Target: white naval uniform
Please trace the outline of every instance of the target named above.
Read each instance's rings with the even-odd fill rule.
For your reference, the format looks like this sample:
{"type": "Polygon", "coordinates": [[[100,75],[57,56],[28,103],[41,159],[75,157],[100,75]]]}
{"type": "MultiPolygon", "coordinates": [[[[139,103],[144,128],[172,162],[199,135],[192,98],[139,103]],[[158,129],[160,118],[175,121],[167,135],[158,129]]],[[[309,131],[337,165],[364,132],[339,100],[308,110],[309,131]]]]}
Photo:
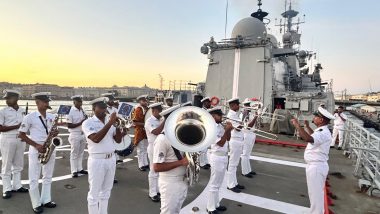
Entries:
{"type": "MultiPolygon", "coordinates": [[[[107,111],[110,115],[111,114],[115,112],[118,116],[118,109],[113,106],[108,106],[107,104],[107,111]]],[[[117,154],[115,153],[116,160],[117,160],[124,159],[122,158],[117,154]]],[[[115,141],[114,143],[116,143],[115,141]]]]}
{"type": "Polygon", "coordinates": [[[207,210],[212,211],[216,210],[216,208],[220,206],[219,201],[219,191],[224,179],[227,168],[228,160],[228,142],[225,143],[223,147],[220,146],[216,143],[219,142],[223,136],[225,131],[223,126],[221,124],[217,124],[217,138],[215,143],[211,145],[210,159],[211,171],[210,179],[209,184],[209,193],[207,205],[207,210]]]}
{"type": "MultiPolygon", "coordinates": [[[[80,124],[80,126],[73,128],[69,128],[69,130],[70,134],[68,139],[70,144],[71,144],[70,163],[71,169],[71,173],[78,172],[84,169],[82,165],[84,150],[86,146],[86,139],[82,131],[82,127],[80,124]]],[[[83,110],[79,109],[74,106],[73,105],[67,117],[67,122],[70,123],[75,124],[79,123],[85,119],[85,114],[83,110]]]]}
{"type": "Polygon", "coordinates": [[[158,186],[158,173],[154,171],[153,164],[154,143],[155,139],[156,141],[157,135],[152,134],[152,131],[160,126],[161,122],[160,120],[155,117],[155,116],[151,115],[146,121],[144,126],[145,128],[147,137],[148,145],[147,149],[148,153],[148,157],[150,164],[150,170],[148,175],[149,187],[149,196],[152,197],[156,196],[159,191],[158,186]]]}
{"type": "Polygon", "coordinates": [[[340,117],[337,112],[336,114],[335,112],[334,117],[335,117],[333,130],[332,139],[330,146],[334,146],[335,144],[336,139],[339,133],[339,147],[342,147],[344,138],[344,129],[345,121],[342,120],[343,117],[346,121],[347,120],[347,116],[343,113],[340,114],[340,117]],[[341,115],[342,118],[340,118],[341,115]]]}
{"type": "MultiPolygon", "coordinates": [[[[242,155],[241,156],[241,166],[242,174],[245,175],[253,171],[252,170],[250,160],[251,153],[256,139],[256,134],[252,131],[247,130],[243,130],[244,139],[242,155]]],[[[252,121],[253,117],[251,115],[249,118],[249,121],[252,121]]]]}
{"type": "Polygon", "coordinates": [[[308,191],[310,203],[310,214],[324,214],[324,187],[329,168],[328,164],[329,144],[331,141],[331,134],[327,126],[320,127],[314,130],[314,132],[311,136],[314,138],[314,143],[308,143],[304,155],[305,162],[307,163],[306,168],[306,174],[308,191]]]}
{"type": "MultiPolygon", "coordinates": [[[[51,201],[51,189],[52,177],[54,169],[56,150],[54,150],[48,162],[44,165],[39,162],[38,157],[38,151],[34,146],[29,146],[29,168],[28,172],[29,180],[29,192],[33,208],[40,206],[41,204],[45,204],[51,201]],[[38,185],[38,179],[40,178],[41,170],[42,168],[42,187],[41,194],[40,196],[38,185]]],[[[26,115],[18,131],[26,133],[29,131],[29,138],[38,144],[43,145],[47,139],[47,135],[46,130],[39,117],[41,117],[48,131],[50,131],[55,118],[54,114],[46,113],[46,119],[37,111],[26,115]]]]}
{"type": "MultiPolygon", "coordinates": [[[[238,184],[237,179],[236,172],[237,174],[237,167],[239,163],[240,157],[243,151],[243,147],[244,135],[242,131],[238,131],[234,129],[231,133],[231,138],[229,142],[230,153],[228,169],[227,174],[227,186],[228,188],[232,188],[236,186],[238,184]]],[[[239,116],[239,112],[236,112],[230,109],[227,115],[227,117],[235,120],[241,120],[239,116]]],[[[234,128],[240,126],[240,124],[234,121],[230,121],[234,128]]]]}
{"type": "MultiPolygon", "coordinates": [[[[92,141],[87,137],[98,132],[106,125],[94,115],[83,122],[82,129],[87,139],[89,156],[87,166],[88,164],[88,172],[89,190],[87,198],[88,202],[88,208],[89,214],[107,214],[108,204],[113,184],[116,166],[114,137],[116,133],[116,128],[112,125],[102,140],[98,144],[92,141]]],[[[108,115],[105,120],[106,124],[109,119],[108,115]]]]}
{"type": "MultiPolygon", "coordinates": [[[[159,172],[159,187],[161,195],[161,214],[178,214],[187,195],[188,185],[184,178],[186,170],[186,166],[181,166],[165,172],[159,172]]],[[[178,161],[174,151],[168,140],[164,134],[161,134],[155,139],[154,146],[153,163],[158,163],[171,162],[178,161]]],[[[184,156],[182,152],[180,153],[184,156]]]]}
{"type": "MultiPolygon", "coordinates": [[[[208,150],[208,148],[205,149],[201,151],[200,152],[199,158],[200,164],[201,167],[206,166],[204,165],[209,164],[209,161],[207,156],[208,150]]],[[[203,109],[207,111],[208,109],[204,107],[202,107],[203,109]]]]}
{"type": "MultiPolygon", "coordinates": [[[[0,150],[2,159],[2,163],[1,174],[3,185],[3,194],[7,191],[17,190],[22,187],[21,182],[21,171],[23,170],[25,145],[25,142],[22,142],[18,137],[18,130],[14,129],[6,132],[2,132],[0,136],[0,150]]],[[[13,108],[8,106],[0,110],[0,126],[13,126],[17,125],[21,123],[25,114],[25,110],[20,107],[16,110],[13,108]]]]}

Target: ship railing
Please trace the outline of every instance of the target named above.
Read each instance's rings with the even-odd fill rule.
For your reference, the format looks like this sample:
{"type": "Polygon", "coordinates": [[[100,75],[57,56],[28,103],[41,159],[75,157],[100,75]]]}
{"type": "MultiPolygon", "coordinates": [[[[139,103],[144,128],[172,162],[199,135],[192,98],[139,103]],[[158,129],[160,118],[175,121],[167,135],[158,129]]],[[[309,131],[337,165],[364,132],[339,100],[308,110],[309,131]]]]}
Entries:
{"type": "MultiPolygon", "coordinates": [[[[345,126],[344,147],[343,145],[345,151],[348,151],[349,157],[354,160],[355,165],[353,174],[357,177],[366,180],[370,182],[372,189],[380,189],[380,138],[369,131],[356,122],[350,119],[347,119],[345,126]]],[[[371,190],[367,192],[371,194],[371,190]]]]}

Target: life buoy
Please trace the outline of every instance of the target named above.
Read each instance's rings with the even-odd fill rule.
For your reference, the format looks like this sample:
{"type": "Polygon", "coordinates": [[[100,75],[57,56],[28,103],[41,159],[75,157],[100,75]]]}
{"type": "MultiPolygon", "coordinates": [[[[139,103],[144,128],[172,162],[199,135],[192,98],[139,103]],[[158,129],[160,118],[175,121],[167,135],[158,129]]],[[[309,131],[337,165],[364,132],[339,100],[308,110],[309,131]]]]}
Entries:
{"type": "Polygon", "coordinates": [[[214,96],[210,99],[211,101],[211,105],[213,106],[217,106],[219,104],[220,100],[218,97],[214,96]]]}

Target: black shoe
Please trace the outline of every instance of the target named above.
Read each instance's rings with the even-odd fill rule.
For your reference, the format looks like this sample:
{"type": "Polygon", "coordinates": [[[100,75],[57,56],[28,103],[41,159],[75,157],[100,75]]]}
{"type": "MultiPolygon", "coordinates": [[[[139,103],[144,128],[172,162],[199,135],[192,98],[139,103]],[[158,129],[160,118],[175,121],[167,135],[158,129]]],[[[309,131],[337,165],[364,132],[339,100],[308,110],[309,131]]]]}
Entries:
{"type": "Polygon", "coordinates": [[[161,194],[159,193],[156,194],[159,196],[161,196],[161,194]]]}
{"type": "Polygon", "coordinates": [[[154,202],[160,202],[160,197],[157,195],[154,196],[149,198],[154,202]]]}
{"type": "Polygon", "coordinates": [[[41,206],[37,206],[39,207],[33,208],[34,213],[37,213],[38,214],[43,212],[43,207],[41,206]]]}
{"type": "Polygon", "coordinates": [[[76,172],[84,175],[86,175],[89,173],[87,171],[82,169],[83,170],[76,172]]]}
{"type": "Polygon", "coordinates": [[[255,171],[251,171],[250,173],[249,171],[249,174],[254,175],[256,175],[256,172],[255,171]]]}
{"type": "Polygon", "coordinates": [[[203,166],[200,167],[203,169],[207,170],[211,167],[207,164],[203,166]]]}
{"type": "Polygon", "coordinates": [[[220,213],[216,210],[212,211],[208,211],[207,209],[208,214],[217,214],[220,213]]]}
{"type": "Polygon", "coordinates": [[[139,171],[146,171],[146,168],[144,166],[137,169],[141,170],[139,171]]]}
{"type": "Polygon", "coordinates": [[[78,177],[78,173],[77,172],[73,172],[73,175],[72,173],[71,177],[76,178],[78,177]]]}
{"type": "Polygon", "coordinates": [[[118,160],[117,159],[116,164],[121,163],[123,163],[123,160],[118,160]]]}
{"type": "Polygon", "coordinates": [[[114,179],[113,183],[116,184],[118,183],[118,180],[116,179],[114,179]]]}
{"type": "Polygon", "coordinates": [[[45,204],[43,204],[44,207],[49,208],[55,208],[57,205],[55,202],[51,201],[45,204]]]}
{"type": "Polygon", "coordinates": [[[342,147],[338,147],[337,151],[338,150],[342,150],[342,147]]]}
{"type": "Polygon", "coordinates": [[[246,188],[242,185],[237,184],[236,187],[239,189],[244,189],[246,188]]]}
{"type": "Polygon", "coordinates": [[[236,186],[232,188],[227,188],[227,189],[232,191],[236,193],[240,193],[241,192],[240,188],[239,190],[236,186]]]}
{"type": "Polygon", "coordinates": [[[330,148],[335,148],[335,146],[330,146],[330,148]]]}
{"type": "Polygon", "coordinates": [[[253,175],[248,173],[248,174],[243,175],[245,174],[242,174],[242,175],[249,178],[253,178],[253,175]]]}
{"type": "Polygon", "coordinates": [[[220,206],[215,209],[218,211],[222,211],[222,212],[227,210],[228,209],[224,206],[220,206]]]}
{"type": "Polygon", "coordinates": [[[4,200],[5,199],[8,199],[12,197],[11,191],[8,191],[4,192],[2,196],[4,200]]]}
{"type": "Polygon", "coordinates": [[[23,193],[27,193],[29,190],[28,189],[24,187],[23,187],[18,188],[20,189],[14,190],[11,192],[23,193]]]}
{"type": "Polygon", "coordinates": [[[210,164],[206,164],[206,167],[207,165],[210,169],[211,165],[210,164]]]}
{"type": "Polygon", "coordinates": [[[146,170],[150,169],[149,165],[145,165],[147,166],[145,166],[141,167],[146,169],[146,170]]]}

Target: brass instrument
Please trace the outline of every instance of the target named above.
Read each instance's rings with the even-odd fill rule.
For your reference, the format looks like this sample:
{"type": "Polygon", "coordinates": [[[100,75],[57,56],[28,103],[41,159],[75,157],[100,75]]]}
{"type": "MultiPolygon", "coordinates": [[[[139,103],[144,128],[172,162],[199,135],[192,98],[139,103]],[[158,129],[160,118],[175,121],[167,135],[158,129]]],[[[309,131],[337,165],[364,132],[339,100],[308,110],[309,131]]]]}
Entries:
{"type": "Polygon", "coordinates": [[[212,116],[204,109],[192,106],[185,107],[182,107],[175,111],[167,118],[164,129],[165,134],[171,145],[178,150],[186,153],[189,164],[186,170],[186,180],[190,186],[199,181],[200,164],[199,159],[199,152],[205,149],[215,142],[217,133],[216,124],[212,116]]]}
{"type": "Polygon", "coordinates": [[[116,121],[113,125],[117,128],[122,129],[126,128],[128,129],[133,126],[133,122],[131,118],[129,117],[124,118],[122,117],[117,117],[116,121]]]}
{"type": "Polygon", "coordinates": [[[234,129],[241,131],[245,130],[248,131],[254,132],[257,136],[265,138],[272,140],[277,140],[278,138],[278,136],[274,134],[260,130],[261,129],[257,129],[254,127],[249,127],[248,125],[249,121],[247,120],[242,121],[238,120],[237,120],[230,118],[224,116],[222,124],[225,124],[226,121],[232,121],[238,123],[243,127],[241,128],[237,128],[237,127],[234,129]]]}
{"type": "Polygon", "coordinates": [[[53,152],[56,147],[62,144],[63,140],[59,137],[53,137],[52,133],[53,133],[54,130],[58,130],[58,122],[59,116],[57,115],[54,120],[51,128],[48,134],[47,138],[44,143],[43,146],[46,150],[44,153],[39,153],[38,157],[39,161],[41,164],[45,164],[49,161],[51,156],[53,152]]]}

